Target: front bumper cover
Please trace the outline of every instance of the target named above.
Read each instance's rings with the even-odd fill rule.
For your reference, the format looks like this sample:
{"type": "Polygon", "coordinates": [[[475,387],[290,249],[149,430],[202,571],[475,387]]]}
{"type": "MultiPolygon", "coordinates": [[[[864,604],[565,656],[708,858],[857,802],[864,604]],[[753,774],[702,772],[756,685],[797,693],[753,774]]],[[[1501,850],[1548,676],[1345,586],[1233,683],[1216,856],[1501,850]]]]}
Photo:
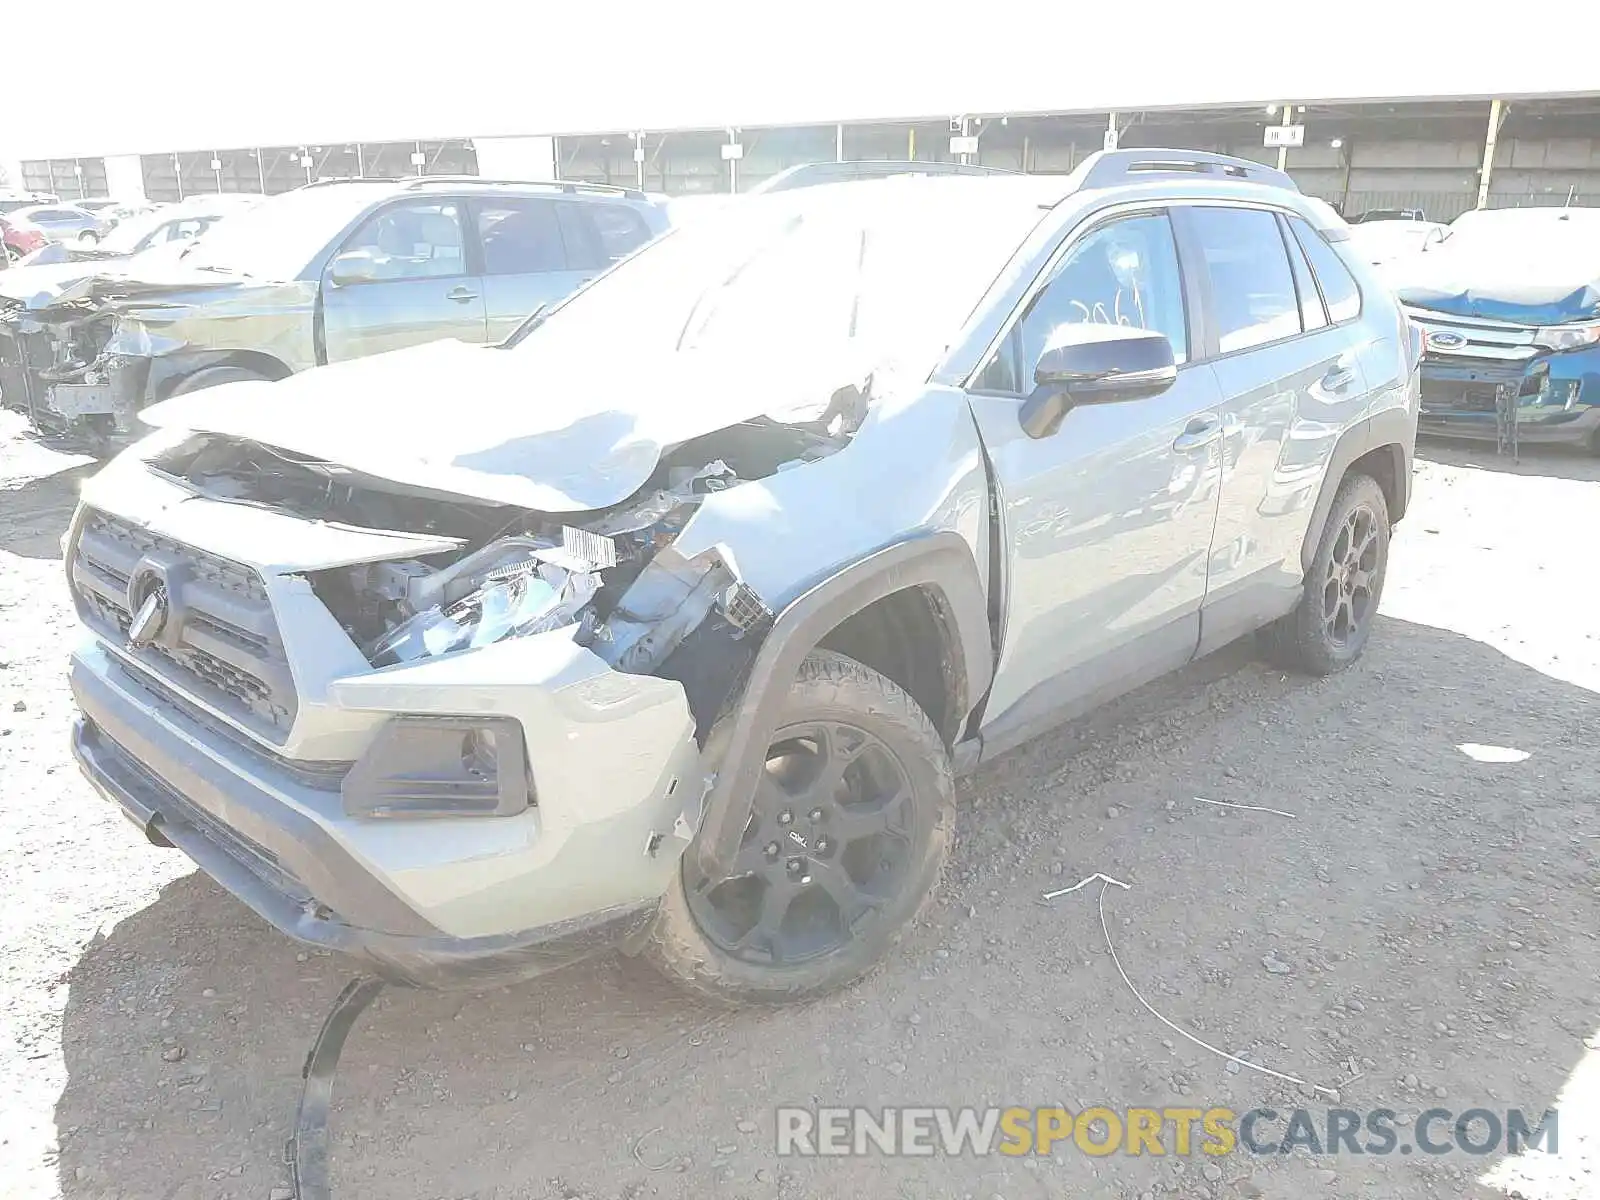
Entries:
{"type": "MultiPolygon", "coordinates": [[[[202,724],[196,715],[162,700],[102,648],[92,644],[74,655],[70,679],[81,714],[71,734],[74,756],[90,782],[156,844],[175,846],[261,917],[291,938],[353,956],[392,982],[435,988],[474,987],[529,978],[623,943],[647,924],[677,860],[670,844],[651,857],[642,843],[610,847],[618,901],[541,922],[535,903],[522,923],[509,913],[503,931],[461,936],[439,929],[361,860],[374,846],[347,846],[307,809],[337,803],[338,795],[296,776],[288,764],[275,765],[202,724]]],[[[567,854],[587,854],[578,838],[566,841],[541,869],[559,874],[575,869],[567,854]]],[[[500,864],[462,861],[458,869],[473,877],[500,864]]],[[[377,832],[377,848],[396,823],[386,821],[377,832]]]]}

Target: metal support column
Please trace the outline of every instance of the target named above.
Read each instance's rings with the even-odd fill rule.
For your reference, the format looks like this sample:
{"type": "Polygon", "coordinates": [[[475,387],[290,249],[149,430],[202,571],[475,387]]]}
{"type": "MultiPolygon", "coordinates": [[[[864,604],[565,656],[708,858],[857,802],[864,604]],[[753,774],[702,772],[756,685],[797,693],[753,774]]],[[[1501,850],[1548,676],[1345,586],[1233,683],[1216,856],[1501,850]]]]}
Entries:
{"type": "MultiPolygon", "coordinates": [[[[1284,104],[1282,112],[1282,126],[1287,127],[1293,124],[1294,106],[1290,104],[1284,104]]],[[[1286,171],[1287,151],[1287,145],[1280,145],[1278,149],[1277,170],[1286,171]]]]}
{"type": "Polygon", "coordinates": [[[836,157],[836,162],[842,162],[845,160],[844,155],[844,129],[842,123],[836,125],[835,149],[836,157]]]}
{"type": "Polygon", "coordinates": [[[1505,116],[1505,107],[1502,99],[1496,98],[1491,101],[1490,112],[1477,197],[1476,208],[1483,209],[1487,207],[1490,190],[1493,162],[1497,144],[1498,135],[1505,116]]]}

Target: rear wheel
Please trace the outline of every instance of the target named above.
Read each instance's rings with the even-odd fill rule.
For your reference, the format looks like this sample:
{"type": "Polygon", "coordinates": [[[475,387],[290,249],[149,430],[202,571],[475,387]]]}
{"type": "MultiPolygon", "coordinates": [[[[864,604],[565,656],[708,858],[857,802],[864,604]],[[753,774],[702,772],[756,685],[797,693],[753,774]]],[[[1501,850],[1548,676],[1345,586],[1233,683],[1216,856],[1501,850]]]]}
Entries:
{"type": "Polygon", "coordinates": [[[1370,635],[1386,573],[1390,528],[1387,503],[1380,485],[1369,475],[1353,475],[1342,481],[1305,580],[1303,594],[1296,610],[1263,631],[1268,652],[1283,665],[1322,676],[1342,669],[1359,657],[1370,635]]]}
{"type": "Polygon", "coordinates": [[[831,990],[865,974],[895,943],[932,893],[947,854],[954,819],[953,786],[947,750],[928,717],[898,685],[852,659],[818,650],[805,659],[787,698],[785,713],[769,747],[741,845],[726,879],[701,877],[687,857],[654,922],[644,954],[669,976],[702,995],[733,1003],[797,1000],[831,990]]]}

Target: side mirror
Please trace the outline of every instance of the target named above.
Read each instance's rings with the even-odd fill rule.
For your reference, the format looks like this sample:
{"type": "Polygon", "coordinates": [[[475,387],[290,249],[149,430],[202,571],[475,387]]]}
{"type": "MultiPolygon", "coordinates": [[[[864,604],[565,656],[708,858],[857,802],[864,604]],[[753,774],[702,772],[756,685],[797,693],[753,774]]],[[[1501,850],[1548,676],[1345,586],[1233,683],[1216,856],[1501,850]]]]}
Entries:
{"type": "Polygon", "coordinates": [[[328,274],[331,282],[338,286],[347,286],[372,282],[378,278],[378,266],[370,250],[361,249],[343,252],[334,258],[329,268],[328,274]]]}
{"type": "Polygon", "coordinates": [[[1035,367],[1035,388],[1020,410],[1019,419],[1025,433],[1036,439],[1054,434],[1069,410],[1079,405],[1115,403],[1146,398],[1162,393],[1176,381],[1177,367],[1171,343],[1163,333],[1129,327],[1076,322],[1056,328],[1035,367]]]}

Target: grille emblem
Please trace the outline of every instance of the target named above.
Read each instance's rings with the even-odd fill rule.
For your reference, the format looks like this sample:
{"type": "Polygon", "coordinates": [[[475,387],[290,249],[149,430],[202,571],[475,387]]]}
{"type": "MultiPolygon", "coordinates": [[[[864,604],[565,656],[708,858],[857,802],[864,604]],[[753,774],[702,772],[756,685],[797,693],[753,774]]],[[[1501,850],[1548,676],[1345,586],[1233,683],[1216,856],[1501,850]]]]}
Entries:
{"type": "Polygon", "coordinates": [[[138,648],[150,645],[159,635],[166,624],[169,613],[169,599],[166,587],[158,584],[143,600],[132,617],[127,636],[129,648],[138,648]]]}
{"type": "Polygon", "coordinates": [[[1428,333],[1426,339],[1427,344],[1430,348],[1443,351],[1451,351],[1460,349],[1467,345],[1468,339],[1463,335],[1453,331],[1443,330],[1428,333]]]}

